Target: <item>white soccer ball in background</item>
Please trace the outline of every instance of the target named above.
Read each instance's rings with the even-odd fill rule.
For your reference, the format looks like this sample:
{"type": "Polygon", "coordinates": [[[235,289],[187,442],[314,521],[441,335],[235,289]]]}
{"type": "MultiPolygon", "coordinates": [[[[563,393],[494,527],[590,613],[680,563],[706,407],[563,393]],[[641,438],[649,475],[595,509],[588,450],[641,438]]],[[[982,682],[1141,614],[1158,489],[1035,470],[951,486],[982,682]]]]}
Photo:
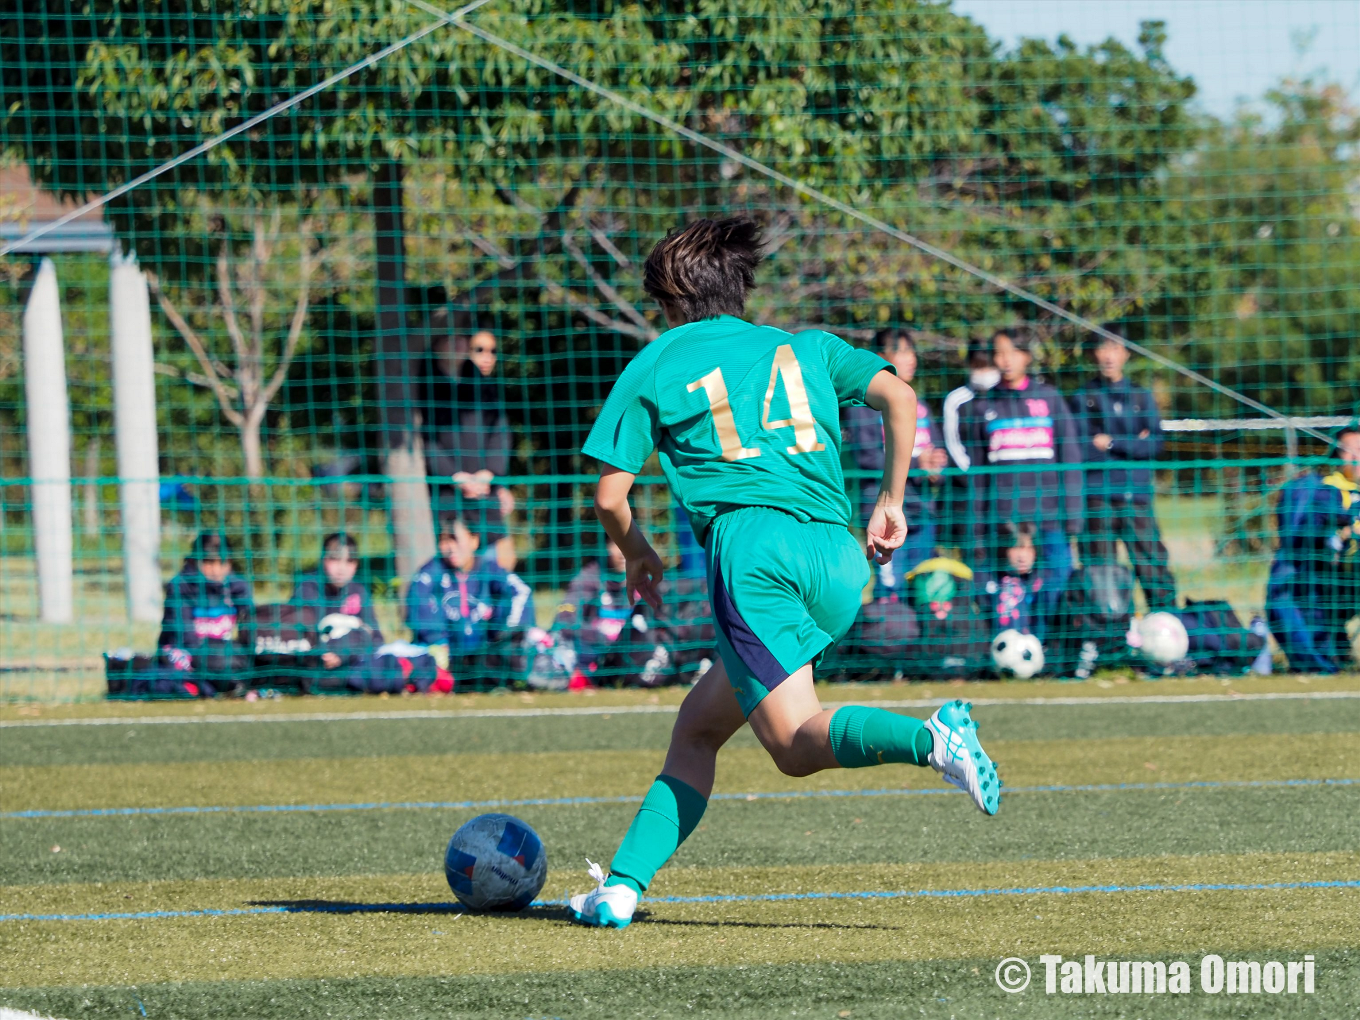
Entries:
{"type": "Polygon", "coordinates": [[[445,871],[450,887],[460,902],[471,909],[518,911],[527,908],[540,891],[546,878],[547,856],[541,840],[528,824],[512,816],[495,813],[480,815],[461,826],[452,837],[446,850],[445,871]]]}
{"type": "Polygon", "coordinates": [[[998,673],[1022,679],[1028,679],[1038,674],[1046,664],[1042,644],[1035,636],[1012,629],[1006,629],[994,638],[991,647],[993,661],[998,673]]]}
{"type": "Polygon", "coordinates": [[[1184,659],[1189,651],[1189,638],[1184,624],[1175,614],[1165,611],[1150,613],[1138,622],[1138,631],[1141,638],[1141,649],[1144,656],[1155,663],[1166,666],[1184,659]]]}

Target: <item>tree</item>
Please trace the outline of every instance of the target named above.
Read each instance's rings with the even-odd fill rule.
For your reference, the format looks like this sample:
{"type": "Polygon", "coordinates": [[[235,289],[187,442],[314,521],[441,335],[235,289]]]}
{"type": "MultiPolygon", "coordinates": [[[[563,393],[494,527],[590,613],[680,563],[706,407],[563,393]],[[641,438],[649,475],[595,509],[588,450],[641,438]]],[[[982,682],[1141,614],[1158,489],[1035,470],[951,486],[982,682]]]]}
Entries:
{"type": "MultiPolygon", "coordinates": [[[[1341,87],[1316,81],[1286,81],[1268,94],[1269,116],[1245,109],[1232,123],[1211,125],[1202,144],[1180,162],[1167,190],[1174,213],[1186,223],[1184,252],[1170,291],[1182,297],[1173,311],[1188,320],[1183,355],[1202,369],[1271,406],[1296,414],[1345,414],[1360,406],[1360,360],[1355,356],[1360,329],[1360,231],[1357,227],[1356,182],[1360,180],[1360,112],[1341,87]]],[[[1231,414],[1223,400],[1208,394],[1186,394],[1186,413],[1231,414]]]]}
{"type": "Polygon", "coordinates": [[[239,432],[246,477],[263,480],[266,468],[260,428],[300,349],[309,310],[318,288],[317,274],[325,274],[338,255],[333,249],[321,247],[316,220],[305,214],[283,234],[284,210],[276,205],[270,213],[257,209],[246,215],[249,236],[240,255],[224,214],[203,210],[221,236],[215,267],[215,289],[197,297],[197,307],[185,308],[169,294],[154,272],[147,279],[160,308],[195,358],[202,374],[189,376],[191,382],[210,387],[224,416],[239,432]],[[231,354],[219,354],[213,336],[226,333],[231,354]]]}

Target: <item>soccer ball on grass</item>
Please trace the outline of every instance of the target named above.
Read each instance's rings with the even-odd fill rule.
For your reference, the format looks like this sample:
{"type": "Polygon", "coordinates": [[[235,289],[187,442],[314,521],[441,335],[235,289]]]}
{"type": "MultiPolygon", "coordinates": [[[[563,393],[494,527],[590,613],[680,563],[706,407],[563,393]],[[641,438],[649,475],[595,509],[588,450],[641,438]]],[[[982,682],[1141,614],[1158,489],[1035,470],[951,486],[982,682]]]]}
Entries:
{"type": "Polygon", "coordinates": [[[547,856],[541,840],[528,824],[510,815],[493,813],[480,815],[461,826],[453,835],[446,850],[445,871],[450,887],[459,901],[473,910],[521,911],[531,904],[546,880],[547,856]]]}

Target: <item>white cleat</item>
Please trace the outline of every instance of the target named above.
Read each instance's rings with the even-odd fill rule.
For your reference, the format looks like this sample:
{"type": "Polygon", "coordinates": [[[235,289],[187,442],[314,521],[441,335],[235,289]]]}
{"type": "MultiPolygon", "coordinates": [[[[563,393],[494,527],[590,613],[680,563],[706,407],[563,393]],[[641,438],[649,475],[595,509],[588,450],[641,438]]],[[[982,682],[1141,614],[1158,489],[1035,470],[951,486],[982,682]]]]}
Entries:
{"type": "Polygon", "coordinates": [[[572,921],[588,926],[612,928],[624,928],[630,924],[638,902],[638,895],[630,886],[622,884],[611,886],[605,886],[606,875],[601,867],[587,858],[590,877],[597,882],[597,887],[592,892],[571,896],[569,902],[569,913],[572,921]]]}
{"type": "Polygon", "coordinates": [[[957,699],[940,707],[925,723],[933,737],[933,745],[928,761],[948,782],[969,794],[978,808],[988,815],[995,815],[999,808],[1001,784],[994,763],[982,748],[976,736],[976,724],[971,717],[969,704],[957,699]]]}

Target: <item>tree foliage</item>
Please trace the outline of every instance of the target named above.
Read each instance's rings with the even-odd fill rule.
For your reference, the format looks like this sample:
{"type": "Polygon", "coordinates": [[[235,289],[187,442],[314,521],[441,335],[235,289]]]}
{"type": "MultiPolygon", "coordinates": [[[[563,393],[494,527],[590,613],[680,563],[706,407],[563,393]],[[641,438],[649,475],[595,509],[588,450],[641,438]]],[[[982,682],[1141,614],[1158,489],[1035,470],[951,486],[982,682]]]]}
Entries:
{"type": "MultiPolygon", "coordinates": [[[[1265,400],[1295,409],[1324,410],[1356,397],[1355,369],[1342,356],[1355,335],[1355,217],[1345,206],[1355,167],[1355,118],[1338,93],[1310,85],[1280,91],[1277,118],[1218,124],[1193,113],[1194,83],[1166,62],[1164,28],[1148,22],[1137,46],[1032,40],[1005,51],[977,24],[941,4],[903,0],[678,0],[644,5],[603,0],[505,0],[471,14],[479,25],[1096,320],[1118,320],[1132,335],[1265,400]],[[1268,210],[1273,233],[1258,237],[1268,210]]],[[[295,224],[320,200],[336,211],[356,266],[315,294],[295,363],[266,425],[278,445],[286,423],[326,444],[358,445],[374,418],[366,355],[374,341],[371,176],[385,159],[404,161],[410,277],[431,329],[462,328],[475,317],[500,329],[525,465],[565,469],[618,367],[661,326],[641,292],[638,267],[651,241],[685,216],[745,209],[766,221],[773,253],[751,311],[776,324],[825,324],[858,338],[886,322],[913,324],[940,357],[1005,321],[1033,319],[1046,337],[1045,367],[1063,377],[1081,336],[909,247],[790,194],[761,176],[452,27],[444,29],[113,204],[116,227],[181,302],[208,308],[224,238],[203,226],[203,202],[242,222],[277,207],[295,224]]],[[[430,16],[399,0],[81,0],[35,0],[0,25],[6,132],[43,185],[71,195],[103,192],[427,24],[430,16]]],[[[1228,412],[1211,394],[1176,384],[1173,405],[1190,413],[1228,412]]],[[[200,370],[183,351],[166,355],[182,373],[200,370]]],[[[219,412],[200,399],[193,414],[208,421],[219,412]]]]}

